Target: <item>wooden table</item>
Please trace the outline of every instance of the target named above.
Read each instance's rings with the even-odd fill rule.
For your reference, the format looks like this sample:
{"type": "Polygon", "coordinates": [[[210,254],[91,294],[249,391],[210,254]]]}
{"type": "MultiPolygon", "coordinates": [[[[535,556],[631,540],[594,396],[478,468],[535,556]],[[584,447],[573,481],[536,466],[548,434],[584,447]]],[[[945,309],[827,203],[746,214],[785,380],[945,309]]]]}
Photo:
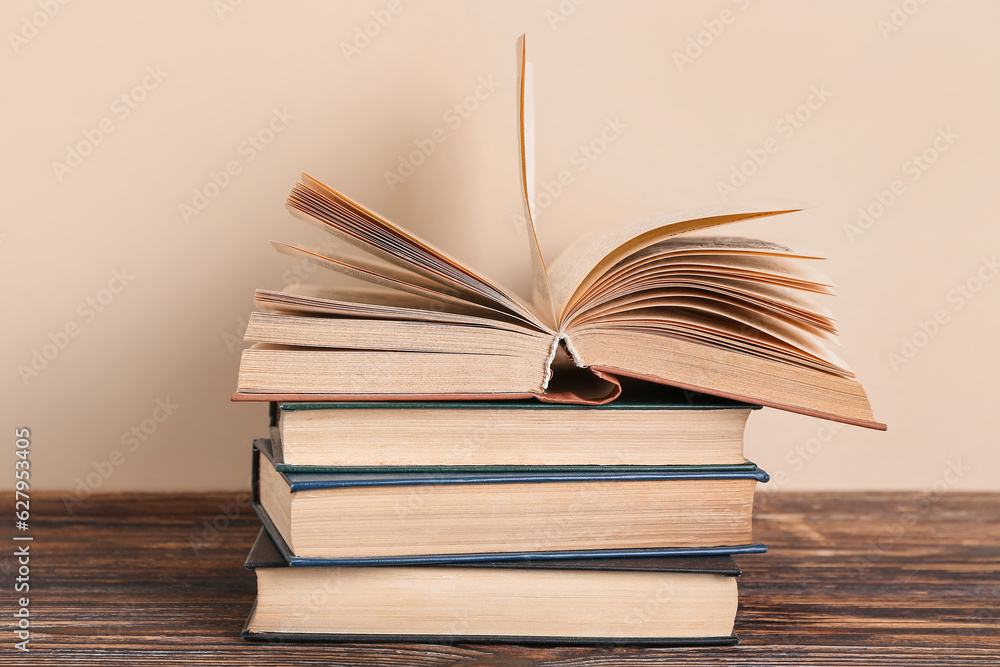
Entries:
{"type": "Polygon", "coordinates": [[[10,612],[16,565],[11,545],[0,556],[4,591],[2,665],[330,665],[573,665],[735,664],[746,665],[860,664],[951,665],[1000,664],[1000,495],[954,494],[937,497],[911,493],[774,493],[758,498],[754,536],[770,546],[770,554],[743,557],[737,630],[743,642],[736,647],[691,649],[561,648],[479,645],[280,645],[248,643],[237,638],[255,595],[255,577],[241,566],[259,526],[245,495],[94,495],[68,512],[58,496],[32,496],[30,599],[32,633],[29,654],[14,651],[10,612]]]}

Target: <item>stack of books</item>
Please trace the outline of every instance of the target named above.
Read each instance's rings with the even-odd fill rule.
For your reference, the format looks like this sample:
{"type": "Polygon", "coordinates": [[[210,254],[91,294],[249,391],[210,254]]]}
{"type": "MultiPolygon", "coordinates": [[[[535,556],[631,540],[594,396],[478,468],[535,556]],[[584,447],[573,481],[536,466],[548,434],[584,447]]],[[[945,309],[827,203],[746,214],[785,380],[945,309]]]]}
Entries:
{"type": "Polygon", "coordinates": [[[525,128],[524,41],[518,47],[521,183],[534,290],[527,300],[365,207],[304,174],[287,200],[290,211],[344,242],[336,255],[275,243],[277,250],[366,282],[365,288],[294,286],[279,292],[258,289],[245,338],[255,344],[243,353],[235,400],[271,402],[270,437],[253,442],[253,497],[264,527],[247,561],[258,579],[258,599],[243,634],[248,639],[454,641],[678,644],[735,642],[737,554],[765,552],[751,535],[754,488],[768,476],[743,457],[743,432],[749,414],[761,405],[879,429],[861,384],[824,343],[837,333],[832,315],[808,295],[832,293],[826,278],[806,265],[811,258],[774,243],[709,232],[719,225],[793,209],[730,207],[636,220],[583,238],[546,266],[534,234],[525,128]]]}
{"type": "Polygon", "coordinates": [[[253,503],[265,526],[247,563],[258,572],[258,601],[245,630],[247,638],[325,638],[453,641],[711,643],[731,642],[737,602],[735,553],[761,553],[765,546],[750,539],[754,486],[767,476],[743,458],[743,432],[751,405],[680,392],[658,391],[655,398],[619,400],[604,406],[547,404],[533,400],[502,402],[273,402],[271,438],[254,441],[253,503]]]}

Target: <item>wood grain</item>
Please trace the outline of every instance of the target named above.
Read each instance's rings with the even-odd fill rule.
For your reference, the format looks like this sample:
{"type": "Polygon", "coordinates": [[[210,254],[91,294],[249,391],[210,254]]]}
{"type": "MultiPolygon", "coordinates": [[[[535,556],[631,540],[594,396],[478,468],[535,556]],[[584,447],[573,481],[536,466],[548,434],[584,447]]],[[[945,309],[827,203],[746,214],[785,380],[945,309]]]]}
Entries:
{"type": "MultiPolygon", "coordinates": [[[[31,589],[32,637],[30,654],[14,651],[11,625],[5,621],[0,665],[441,665],[568,666],[682,664],[717,665],[870,665],[874,664],[945,665],[1000,664],[1000,494],[953,494],[930,498],[912,493],[819,494],[773,493],[757,498],[754,537],[770,545],[770,554],[741,557],[740,608],[736,626],[743,643],[732,648],[666,649],[495,646],[489,645],[310,645],[246,643],[237,637],[254,598],[255,580],[241,565],[259,527],[245,495],[95,495],[68,511],[58,495],[32,497],[31,589]]],[[[12,545],[0,555],[5,619],[11,619],[15,564],[12,545]]],[[[10,498],[3,503],[5,513],[12,510],[10,498]]]]}

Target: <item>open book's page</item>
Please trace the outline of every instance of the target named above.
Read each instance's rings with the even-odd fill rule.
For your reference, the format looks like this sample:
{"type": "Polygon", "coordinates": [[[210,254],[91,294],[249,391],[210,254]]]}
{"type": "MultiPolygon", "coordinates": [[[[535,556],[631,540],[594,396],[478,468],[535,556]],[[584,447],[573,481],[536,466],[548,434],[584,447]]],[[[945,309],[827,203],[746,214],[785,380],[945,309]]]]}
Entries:
{"type": "Polygon", "coordinates": [[[533,327],[512,317],[498,318],[496,312],[473,304],[449,304],[432,299],[373,285],[372,288],[332,287],[324,285],[288,285],[284,291],[258,289],[254,294],[254,303],[262,310],[299,314],[314,313],[318,315],[342,315],[350,317],[363,317],[410,320],[421,320],[429,322],[456,322],[500,329],[538,331],[533,327]]]}
{"type": "Polygon", "coordinates": [[[548,277],[552,288],[553,305],[560,322],[576,293],[586,290],[605,271],[632,253],[676,235],[752,218],[796,211],[802,208],[788,203],[762,207],[730,205],[704,208],[642,218],[588,234],[569,246],[549,267],[548,277]]]}
{"type": "Polygon", "coordinates": [[[821,339],[793,323],[786,322],[770,313],[757,311],[698,296],[664,298],[654,306],[611,313],[587,319],[569,330],[588,324],[608,325],[609,330],[617,325],[649,331],[661,331],[670,335],[687,336],[701,340],[710,345],[723,344],[740,347],[752,354],[772,354],[786,359],[791,363],[805,363],[834,374],[849,374],[845,362],[822,344],[821,339]]]}
{"type": "MultiPolygon", "coordinates": [[[[358,251],[352,246],[340,246],[333,249],[318,249],[307,246],[294,246],[272,240],[271,245],[280,253],[292,256],[297,256],[304,261],[313,261],[310,257],[321,257],[354,270],[391,280],[404,283],[434,291],[475,300],[476,293],[462,289],[458,286],[430,278],[421,273],[415,272],[383,260],[374,255],[358,251]]],[[[333,268],[323,264],[324,268],[333,268]]]]}
{"type": "Polygon", "coordinates": [[[514,331],[538,331],[528,325],[512,318],[502,319],[493,311],[469,304],[449,304],[387,288],[364,289],[292,284],[282,292],[260,289],[256,290],[254,299],[256,306],[262,310],[296,314],[311,314],[337,316],[458,323],[514,331]]]}
{"type": "Polygon", "coordinates": [[[478,305],[486,310],[494,312],[501,317],[509,316],[507,312],[498,308],[495,303],[483,298],[474,300],[460,296],[448,288],[436,287],[425,287],[344,263],[317,253],[281,243],[272,241],[273,247],[280,253],[296,258],[310,261],[321,267],[379,286],[458,306],[467,305],[478,305]]]}
{"type": "Polygon", "coordinates": [[[834,293],[828,278],[805,262],[793,260],[814,258],[788,252],[780,253],[776,244],[762,252],[754,247],[759,241],[747,238],[744,249],[738,249],[735,244],[744,240],[733,237],[721,239],[730,246],[712,246],[709,239],[700,238],[686,239],[682,236],[652,245],[630,256],[605,272],[584,291],[578,291],[573,300],[573,306],[563,314],[562,326],[567,327],[576,315],[593,308],[594,304],[606,302],[639,291],[638,296],[650,297],[641,291],[652,287],[650,280],[660,282],[670,276],[674,286],[686,280],[709,280],[716,286],[732,280],[751,281],[759,296],[776,297],[790,305],[807,308],[818,315],[833,317],[831,312],[796,292],[834,293]]]}
{"type": "Polygon", "coordinates": [[[554,330],[557,325],[546,268],[539,246],[533,220],[532,204],[534,197],[534,108],[533,79],[530,75],[530,66],[525,59],[525,38],[522,34],[517,43],[518,125],[520,168],[525,220],[525,229],[531,255],[533,278],[532,304],[537,315],[554,330]]]}
{"type": "Polygon", "coordinates": [[[769,241],[732,235],[718,235],[710,233],[702,235],[686,234],[680,237],[674,237],[649,247],[632,255],[630,261],[638,261],[654,256],[690,254],[722,254],[729,253],[787,257],[803,259],[823,259],[823,257],[814,253],[795,251],[783,245],[769,241]]]}
{"type": "Polygon", "coordinates": [[[577,326],[571,334],[571,343],[580,363],[614,375],[635,377],[708,394],[881,430],[886,426],[875,421],[870,404],[858,380],[851,375],[831,373],[812,364],[789,363],[757,346],[758,353],[751,353],[737,344],[718,345],[678,331],[666,336],[663,331],[625,326],[610,327],[606,324],[577,326]]]}
{"type": "MultiPolygon", "coordinates": [[[[765,287],[757,283],[751,287],[745,284],[741,290],[728,289],[724,285],[703,280],[678,282],[668,289],[658,290],[650,294],[627,295],[614,298],[598,304],[575,316],[567,325],[567,331],[575,325],[593,321],[597,318],[642,310],[671,307],[680,299],[697,299],[701,301],[709,300],[714,304],[741,309],[757,316],[776,319],[787,324],[803,328],[821,339],[839,343],[835,336],[837,330],[835,320],[816,311],[810,303],[801,303],[797,305],[785,294],[780,294],[778,300],[761,296],[759,288],[765,287]]],[[[793,290],[785,290],[789,295],[793,290]]]]}
{"type": "Polygon", "coordinates": [[[515,314],[543,329],[548,328],[533,312],[513,296],[512,292],[491,281],[429,244],[315,179],[303,174],[288,198],[288,205],[293,214],[321,227],[341,239],[384,260],[406,269],[466,291],[471,291],[493,302],[502,309],[515,314]]]}

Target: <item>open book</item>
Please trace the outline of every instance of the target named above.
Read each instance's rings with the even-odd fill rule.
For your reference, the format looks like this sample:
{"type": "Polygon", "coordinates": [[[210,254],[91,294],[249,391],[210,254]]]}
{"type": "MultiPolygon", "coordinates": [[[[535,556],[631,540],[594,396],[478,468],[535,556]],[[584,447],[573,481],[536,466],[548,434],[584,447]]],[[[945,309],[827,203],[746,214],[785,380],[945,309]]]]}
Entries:
{"type": "Polygon", "coordinates": [[[278,291],[258,290],[245,338],[256,343],[242,354],[236,400],[374,400],[527,398],[585,404],[609,402],[619,395],[621,375],[747,402],[879,429],[864,391],[852,372],[826,345],[837,335],[834,317],[809,294],[833,294],[827,280],[808,265],[815,258],[773,243],[715,233],[719,226],[756,217],[791,212],[796,208],[725,206],[634,220],[580,238],[547,267],[539,248],[531,215],[529,171],[533,147],[526,144],[524,37],[518,43],[520,170],[528,245],[534,273],[533,298],[525,299],[369,209],[304,174],[286,202],[292,214],[333,234],[351,250],[334,256],[272,241],[277,251],[369,283],[367,287],[334,289],[302,285],[278,291]]]}

